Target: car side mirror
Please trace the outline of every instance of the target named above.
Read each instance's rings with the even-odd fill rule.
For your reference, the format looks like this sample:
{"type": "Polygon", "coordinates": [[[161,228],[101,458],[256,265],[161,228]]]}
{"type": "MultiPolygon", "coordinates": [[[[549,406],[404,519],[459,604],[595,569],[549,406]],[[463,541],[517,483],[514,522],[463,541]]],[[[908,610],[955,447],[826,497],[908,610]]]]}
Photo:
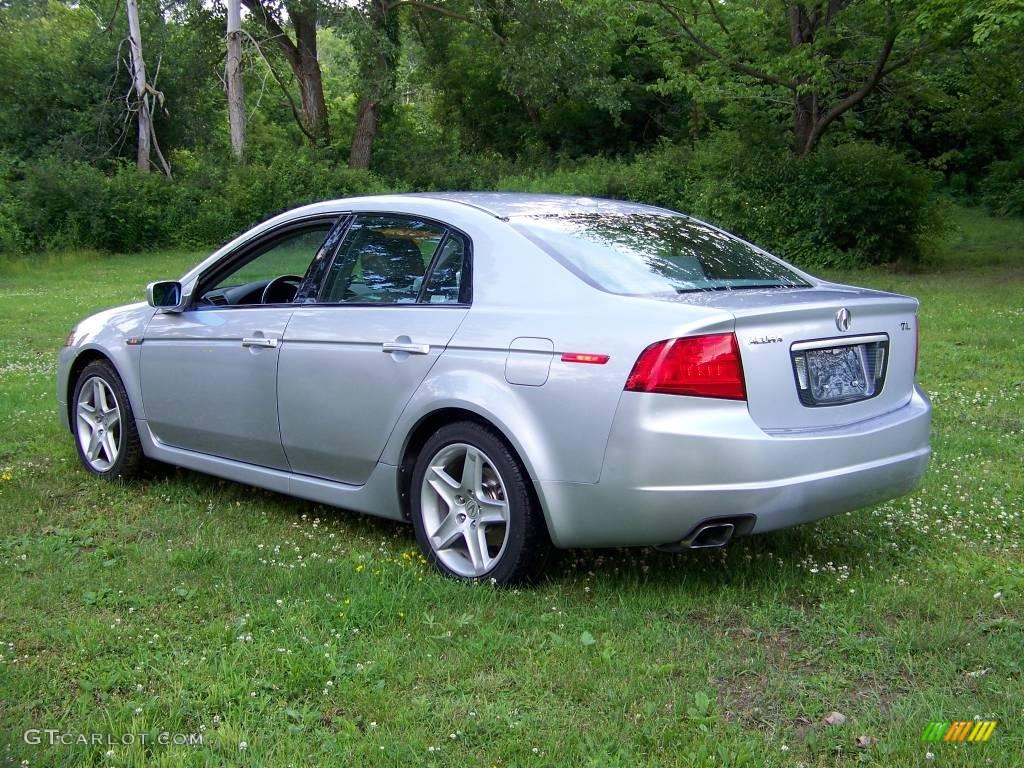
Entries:
{"type": "Polygon", "coordinates": [[[151,283],[147,286],[147,302],[152,307],[173,312],[183,310],[183,296],[181,283],[177,281],[159,281],[151,283]]]}

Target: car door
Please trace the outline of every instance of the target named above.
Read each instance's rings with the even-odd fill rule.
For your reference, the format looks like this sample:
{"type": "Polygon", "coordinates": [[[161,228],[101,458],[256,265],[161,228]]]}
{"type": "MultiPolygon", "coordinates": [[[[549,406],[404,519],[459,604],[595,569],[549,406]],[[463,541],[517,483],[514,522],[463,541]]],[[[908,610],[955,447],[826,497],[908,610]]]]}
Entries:
{"type": "Polygon", "coordinates": [[[391,214],[359,214],[354,218],[323,281],[317,303],[298,306],[285,332],[278,377],[279,415],[283,446],[293,471],[356,485],[363,484],[376,464],[403,409],[455,333],[470,306],[470,242],[466,236],[442,224],[414,216],[391,214]]]}
{"type": "Polygon", "coordinates": [[[296,304],[292,303],[304,277],[324,256],[321,247],[337,216],[285,225],[232,252],[199,279],[187,309],[179,313],[157,313],[147,328],[141,352],[141,378],[143,399],[149,427],[156,438],[167,445],[272,468],[288,469],[277,419],[277,372],[282,340],[296,304]]]}

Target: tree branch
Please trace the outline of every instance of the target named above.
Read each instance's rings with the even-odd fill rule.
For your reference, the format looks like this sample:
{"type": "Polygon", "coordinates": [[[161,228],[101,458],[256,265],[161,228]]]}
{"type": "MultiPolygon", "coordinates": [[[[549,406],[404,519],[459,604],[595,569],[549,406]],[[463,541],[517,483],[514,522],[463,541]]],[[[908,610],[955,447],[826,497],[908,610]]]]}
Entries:
{"type": "Polygon", "coordinates": [[[263,51],[258,41],[249,33],[244,29],[240,32],[247,37],[256,49],[260,57],[275,80],[288,101],[295,120],[300,129],[307,138],[311,141],[315,141],[315,137],[310,133],[303,123],[299,110],[287,86],[280,77],[263,51]]]}
{"type": "Polygon", "coordinates": [[[298,68],[300,64],[300,55],[296,44],[291,39],[271,12],[263,5],[262,0],[240,0],[260,22],[270,34],[271,38],[283,51],[293,68],[298,68]]]}
{"type": "Polygon", "coordinates": [[[797,90],[797,84],[758,69],[744,62],[737,60],[731,60],[696,34],[682,16],[677,8],[662,0],[642,0],[645,2],[658,6],[666,13],[673,18],[693,44],[711,58],[721,61],[726,65],[733,69],[756,79],[783,87],[793,91],[797,90]]]}
{"type": "Polygon", "coordinates": [[[861,87],[838,102],[815,123],[802,150],[801,154],[807,154],[815,145],[826,128],[837,118],[863,101],[875,88],[886,73],[886,64],[891,54],[897,35],[897,31],[894,27],[887,36],[876,62],[867,80],[861,87]]]}
{"type": "Polygon", "coordinates": [[[423,11],[434,13],[451,18],[463,21],[487,32],[495,38],[502,47],[509,45],[509,40],[500,34],[490,26],[465,14],[430,3],[413,0],[394,0],[383,5],[385,12],[404,6],[423,11]]]}

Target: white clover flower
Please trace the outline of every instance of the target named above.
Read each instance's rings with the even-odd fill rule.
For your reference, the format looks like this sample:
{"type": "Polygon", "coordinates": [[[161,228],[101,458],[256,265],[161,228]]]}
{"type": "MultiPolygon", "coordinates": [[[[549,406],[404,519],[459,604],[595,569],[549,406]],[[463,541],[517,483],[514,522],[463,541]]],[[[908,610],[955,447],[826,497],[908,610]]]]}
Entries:
{"type": "Polygon", "coordinates": [[[240,751],[244,751],[247,749],[248,745],[246,741],[240,741],[238,746],[239,750],[240,751]]]}

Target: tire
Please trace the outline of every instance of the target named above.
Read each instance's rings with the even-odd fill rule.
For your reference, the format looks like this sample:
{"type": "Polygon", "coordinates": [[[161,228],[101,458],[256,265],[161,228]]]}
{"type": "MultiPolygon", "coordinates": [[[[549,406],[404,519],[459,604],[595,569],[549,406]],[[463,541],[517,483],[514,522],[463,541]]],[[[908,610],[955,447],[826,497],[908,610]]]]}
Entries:
{"type": "Polygon", "coordinates": [[[97,360],[87,365],[77,379],[70,407],[72,427],[79,458],[86,470],[95,475],[109,480],[132,479],[141,473],[144,457],[134,416],[127,394],[121,380],[113,366],[107,360],[97,360]]]}
{"type": "Polygon", "coordinates": [[[443,426],[427,441],[417,456],[410,488],[412,520],[417,540],[429,561],[446,576],[468,581],[492,581],[500,586],[531,582],[539,576],[551,550],[551,543],[543,516],[522,465],[509,447],[495,431],[478,423],[465,421],[443,426]]]}

